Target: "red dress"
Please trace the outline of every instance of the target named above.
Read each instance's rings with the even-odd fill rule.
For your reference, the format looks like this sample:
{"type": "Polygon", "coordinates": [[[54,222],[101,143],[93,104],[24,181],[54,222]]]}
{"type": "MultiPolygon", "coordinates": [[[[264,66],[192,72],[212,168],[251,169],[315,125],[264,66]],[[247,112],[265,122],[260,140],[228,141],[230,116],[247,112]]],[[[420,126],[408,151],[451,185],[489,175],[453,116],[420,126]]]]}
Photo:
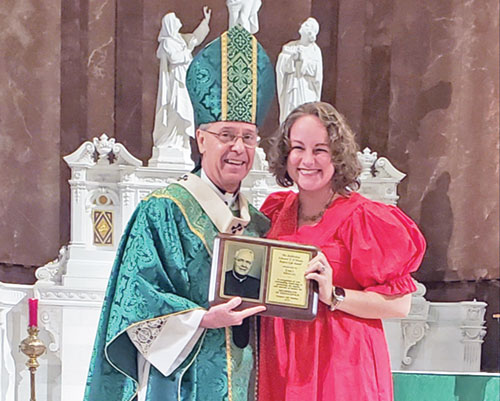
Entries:
{"type": "MultiPolygon", "coordinates": [[[[320,301],[315,321],[307,322],[263,317],[261,321],[261,342],[259,360],[259,401],[392,401],[392,380],[389,356],[381,320],[359,318],[337,310],[332,312],[320,301]]],[[[318,225],[297,227],[298,195],[291,191],[271,194],[264,203],[261,209],[272,221],[269,238],[314,245],[319,247],[327,257],[333,269],[333,283],[343,288],[376,292],[387,295],[406,294],[415,291],[416,287],[410,274],[418,268],[425,250],[425,240],[416,225],[399,208],[371,201],[356,193],[347,198],[343,197],[337,198],[325,213],[318,225]]]]}

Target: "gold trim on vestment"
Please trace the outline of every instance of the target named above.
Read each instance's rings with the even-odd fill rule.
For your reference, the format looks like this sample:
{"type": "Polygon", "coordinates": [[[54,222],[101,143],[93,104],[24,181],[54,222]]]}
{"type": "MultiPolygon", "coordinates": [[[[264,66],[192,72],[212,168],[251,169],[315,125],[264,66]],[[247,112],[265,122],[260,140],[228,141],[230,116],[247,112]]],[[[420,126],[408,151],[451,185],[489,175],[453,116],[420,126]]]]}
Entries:
{"type": "Polygon", "coordinates": [[[257,64],[258,60],[258,49],[256,37],[252,36],[252,94],[251,120],[254,123],[256,123],[257,99],[257,94],[258,72],[257,64]]]}
{"type": "Polygon", "coordinates": [[[228,66],[227,55],[227,46],[228,36],[226,30],[221,36],[221,121],[227,121],[227,105],[228,87],[227,74],[228,76],[227,70],[228,66]]]}
{"type": "Polygon", "coordinates": [[[248,203],[243,194],[239,193],[238,198],[238,203],[240,210],[240,217],[235,217],[228,206],[213,189],[204,181],[199,177],[193,174],[186,174],[177,184],[183,187],[193,196],[207,216],[215,226],[219,232],[231,234],[242,234],[250,221],[250,216],[248,208],[248,203]]]}
{"type": "Polygon", "coordinates": [[[227,367],[228,387],[228,401],[232,401],[232,381],[231,377],[232,373],[232,367],[231,346],[231,330],[229,327],[225,327],[226,350],[227,367]]]}
{"type": "Polygon", "coordinates": [[[259,358],[259,346],[258,342],[257,323],[257,318],[256,316],[252,316],[252,322],[251,320],[252,326],[253,337],[254,351],[254,358],[253,358],[255,374],[254,393],[254,400],[258,400],[258,386],[259,366],[259,362],[258,364],[259,358]]]}
{"type": "Polygon", "coordinates": [[[128,329],[145,322],[156,320],[166,317],[170,317],[179,314],[201,309],[205,309],[198,306],[198,308],[187,309],[187,310],[176,312],[169,314],[156,317],[149,319],[142,320],[139,322],[134,323],[118,333],[110,340],[105,344],[104,349],[105,358],[111,366],[126,377],[132,380],[135,384],[135,389],[134,393],[132,397],[127,400],[132,401],[136,397],[138,392],[139,382],[135,379],[120,369],[114,364],[112,362],[109,357],[108,353],[108,349],[109,345],[113,342],[120,336],[125,333],[128,329]]]}
{"type": "Polygon", "coordinates": [[[186,211],[182,204],[179,200],[175,198],[170,194],[159,194],[151,193],[148,198],[154,197],[160,199],[164,198],[169,199],[175,203],[179,208],[185,219],[188,226],[193,233],[198,236],[204,245],[210,257],[212,257],[212,252],[203,236],[201,232],[196,229],[190,222],[186,211]]]}
{"type": "MultiPolygon", "coordinates": [[[[167,317],[172,317],[181,314],[194,311],[197,310],[203,310],[206,308],[199,307],[195,307],[197,308],[193,308],[180,311],[171,313],[166,315],[158,316],[153,318],[141,320],[141,321],[133,323],[124,330],[128,330],[128,329],[147,322],[167,317]]],[[[124,331],[120,332],[123,333],[123,332],[124,331]]]]}

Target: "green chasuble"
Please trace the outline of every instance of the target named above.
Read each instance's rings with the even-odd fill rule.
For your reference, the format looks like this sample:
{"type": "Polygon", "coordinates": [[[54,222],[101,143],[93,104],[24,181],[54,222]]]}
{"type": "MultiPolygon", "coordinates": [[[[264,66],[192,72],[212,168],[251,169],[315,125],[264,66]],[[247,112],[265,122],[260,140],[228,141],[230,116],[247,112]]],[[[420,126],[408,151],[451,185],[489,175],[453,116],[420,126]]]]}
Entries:
{"type": "MultiPolygon", "coordinates": [[[[88,377],[84,401],[129,401],[137,398],[137,350],[125,331],[132,326],[142,322],[153,323],[160,318],[210,306],[207,301],[213,241],[218,232],[193,196],[183,187],[178,184],[172,184],[166,188],[156,191],[141,202],[135,211],[123,235],[111,273],[101,314],[88,377]]],[[[208,329],[200,338],[191,353],[171,375],[165,377],[151,364],[146,401],[169,401],[173,400],[192,401],[247,401],[247,390],[253,365],[253,342],[241,350],[232,343],[231,329],[208,329]]],[[[263,236],[269,228],[269,220],[249,204],[251,220],[243,234],[250,236],[263,236]]]]}

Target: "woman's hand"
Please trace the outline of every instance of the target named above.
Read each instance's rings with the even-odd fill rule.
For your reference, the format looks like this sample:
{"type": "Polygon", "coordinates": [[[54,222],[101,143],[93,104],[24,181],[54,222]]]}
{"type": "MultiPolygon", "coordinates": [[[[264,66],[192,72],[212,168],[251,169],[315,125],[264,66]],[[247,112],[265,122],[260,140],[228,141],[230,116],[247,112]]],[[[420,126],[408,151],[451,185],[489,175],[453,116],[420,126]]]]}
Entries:
{"type": "MultiPolygon", "coordinates": [[[[368,291],[345,289],[346,294],[345,299],[337,308],[337,309],[355,316],[368,319],[404,318],[408,315],[411,305],[411,294],[399,295],[386,295],[368,291]]],[[[318,283],[319,291],[319,299],[327,305],[331,306],[333,289],[332,278],[332,269],[325,255],[320,252],[317,256],[310,261],[305,272],[305,278],[314,280],[318,283]]]]}
{"type": "Polygon", "coordinates": [[[305,278],[309,280],[314,280],[318,283],[319,291],[319,300],[330,306],[331,303],[332,293],[333,288],[332,281],[332,269],[325,255],[321,252],[319,252],[318,255],[311,260],[308,265],[305,272],[305,278]]]}

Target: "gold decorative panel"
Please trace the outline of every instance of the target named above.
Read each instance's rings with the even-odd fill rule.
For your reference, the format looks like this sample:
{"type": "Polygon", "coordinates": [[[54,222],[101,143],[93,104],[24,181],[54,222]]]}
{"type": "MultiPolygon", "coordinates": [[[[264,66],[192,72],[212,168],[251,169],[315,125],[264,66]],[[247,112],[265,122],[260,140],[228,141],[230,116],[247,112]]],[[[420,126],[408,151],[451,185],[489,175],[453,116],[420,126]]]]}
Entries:
{"type": "Polygon", "coordinates": [[[111,211],[93,210],[93,241],[94,245],[113,245],[113,212],[111,211]]]}

